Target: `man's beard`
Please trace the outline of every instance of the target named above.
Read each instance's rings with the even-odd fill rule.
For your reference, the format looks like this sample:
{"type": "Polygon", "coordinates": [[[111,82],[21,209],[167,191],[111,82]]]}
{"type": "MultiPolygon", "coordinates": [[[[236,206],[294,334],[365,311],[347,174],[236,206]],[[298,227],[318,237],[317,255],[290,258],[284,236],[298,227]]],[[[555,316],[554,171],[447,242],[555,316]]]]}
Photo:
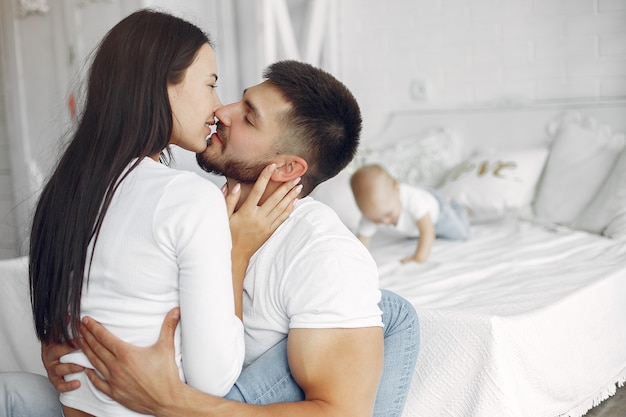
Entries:
{"type": "Polygon", "coordinates": [[[228,160],[223,155],[212,160],[203,154],[196,154],[196,158],[198,166],[206,172],[224,176],[244,184],[254,184],[262,171],[269,163],[262,160],[255,162],[248,162],[237,160],[228,160]]]}

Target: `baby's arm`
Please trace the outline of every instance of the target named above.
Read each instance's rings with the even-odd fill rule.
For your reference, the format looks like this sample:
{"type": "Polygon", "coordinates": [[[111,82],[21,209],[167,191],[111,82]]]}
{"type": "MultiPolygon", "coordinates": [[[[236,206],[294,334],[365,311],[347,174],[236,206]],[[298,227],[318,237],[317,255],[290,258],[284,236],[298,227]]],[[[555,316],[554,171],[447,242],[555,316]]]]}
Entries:
{"type": "Polygon", "coordinates": [[[402,263],[412,262],[416,262],[420,263],[426,261],[429,255],[433,243],[435,239],[435,228],[429,214],[425,215],[416,222],[420,234],[415,252],[412,256],[401,260],[402,263]]]}
{"type": "Polygon", "coordinates": [[[357,237],[365,247],[369,247],[370,241],[371,243],[371,238],[370,236],[366,236],[359,234],[358,233],[357,237]]]}

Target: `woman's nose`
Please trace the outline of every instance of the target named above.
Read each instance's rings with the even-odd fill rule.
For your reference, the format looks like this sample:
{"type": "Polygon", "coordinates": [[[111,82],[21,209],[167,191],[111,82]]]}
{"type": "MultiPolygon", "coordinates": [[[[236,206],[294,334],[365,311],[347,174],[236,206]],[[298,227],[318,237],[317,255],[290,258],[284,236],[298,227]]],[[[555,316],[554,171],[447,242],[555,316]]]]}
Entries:
{"type": "Polygon", "coordinates": [[[223,105],[217,93],[215,98],[216,98],[215,102],[214,111],[216,111],[220,108],[224,106],[223,105]]]}

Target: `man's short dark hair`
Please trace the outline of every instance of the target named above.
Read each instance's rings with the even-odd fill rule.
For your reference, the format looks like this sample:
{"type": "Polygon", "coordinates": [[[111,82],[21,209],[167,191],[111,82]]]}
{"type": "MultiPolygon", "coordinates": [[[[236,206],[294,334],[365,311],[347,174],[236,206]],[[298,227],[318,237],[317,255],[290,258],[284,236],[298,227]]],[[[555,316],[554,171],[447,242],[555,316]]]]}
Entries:
{"type": "Polygon", "coordinates": [[[345,85],[330,74],[309,64],[288,60],[271,64],[264,73],[264,77],[281,91],[287,101],[291,104],[291,108],[284,116],[283,124],[285,130],[278,144],[280,152],[293,154],[304,158],[308,164],[308,170],[302,179],[304,195],[308,194],[320,183],[338,174],[353,158],[357,150],[362,126],[362,119],[359,106],[355,98],[345,85]]]}

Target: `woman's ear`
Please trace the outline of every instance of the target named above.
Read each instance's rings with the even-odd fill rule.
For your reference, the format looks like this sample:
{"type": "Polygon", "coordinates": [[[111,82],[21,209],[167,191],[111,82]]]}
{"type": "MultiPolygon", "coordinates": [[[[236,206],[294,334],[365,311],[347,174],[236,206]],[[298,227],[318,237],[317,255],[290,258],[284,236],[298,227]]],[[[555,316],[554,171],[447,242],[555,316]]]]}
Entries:
{"type": "Polygon", "coordinates": [[[293,180],[304,175],[308,168],[307,161],[300,157],[292,155],[281,155],[281,161],[276,162],[277,168],[274,172],[271,178],[273,181],[280,182],[285,182],[293,180]]]}

